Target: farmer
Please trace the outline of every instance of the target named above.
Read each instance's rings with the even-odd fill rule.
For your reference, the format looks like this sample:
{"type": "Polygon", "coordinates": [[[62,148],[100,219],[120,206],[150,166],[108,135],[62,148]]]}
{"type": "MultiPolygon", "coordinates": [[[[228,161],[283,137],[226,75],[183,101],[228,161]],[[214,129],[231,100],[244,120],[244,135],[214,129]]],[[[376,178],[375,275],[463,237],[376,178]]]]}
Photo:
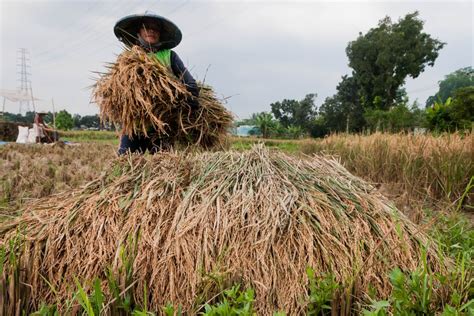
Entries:
{"type": "MultiPolygon", "coordinates": [[[[176,52],[170,50],[179,44],[182,38],[181,30],[172,22],[165,18],[147,11],[143,14],[131,15],[124,17],[117,22],[114,28],[114,32],[119,40],[129,47],[138,45],[150,54],[153,54],[161,64],[169,68],[175,76],[183,82],[193,97],[188,102],[193,110],[199,107],[197,99],[199,93],[199,89],[195,80],[186,68],[176,52]]],[[[156,131],[151,131],[147,136],[140,134],[130,137],[125,134],[121,136],[118,154],[121,155],[129,151],[143,153],[147,150],[151,153],[155,153],[161,149],[165,149],[169,146],[164,139],[160,139],[156,131]]]]}
{"type": "Polygon", "coordinates": [[[40,111],[35,113],[34,122],[33,126],[36,136],[36,143],[48,143],[53,142],[52,134],[53,135],[54,134],[54,130],[48,127],[43,118],[48,113],[43,111],[40,111]]]}

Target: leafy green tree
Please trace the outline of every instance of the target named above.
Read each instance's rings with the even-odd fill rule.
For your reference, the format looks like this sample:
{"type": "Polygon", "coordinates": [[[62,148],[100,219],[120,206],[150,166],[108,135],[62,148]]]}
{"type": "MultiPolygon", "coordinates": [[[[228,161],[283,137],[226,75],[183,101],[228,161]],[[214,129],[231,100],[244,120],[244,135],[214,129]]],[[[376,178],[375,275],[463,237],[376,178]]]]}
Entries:
{"type": "Polygon", "coordinates": [[[276,102],[271,104],[271,110],[275,118],[286,128],[290,126],[296,126],[300,127],[305,131],[309,129],[311,125],[311,123],[315,118],[317,114],[317,110],[314,101],[318,94],[307,94],[304,99],[299,101],[295,100],[291,100],[285,99],[280,102],[276,102]]]}
{"type": "MultiPolygon", "coordinates": [[[[15,122],[20,123],[31,124],[34,122],[35,112],[31,111],[27,111],[24,115],[18,113],[18,114],[11,113],[7,112],[3,113],[2,119],[6,121],[15,122]]],[[[53,120],[53,116],[52,112],[48,112],[44,117],[44,121],[48,124],[52,124],[53,120]]]]}
{"type": "Polygon", "coordinates": [[[474,86],[474,71],[472,67],[466,67],[456,70],[456,71],[445,76],[445,79],[439,82],[439,88],[438,92],[434,95],[429,97],[426,102],[426,107],[430,107],[437,101],[443,103],[450,97],[453,97],[456,90],[465,87],[474,86]]]}
{"type": "Polygon", "coordinates": [[[389,110],[369,109],[365,112],[365,118],[367,122],[367,127],[372,130],[381,130],[391,132],[411,131],[414,127],[419,127],[424,125],[424,118],[423,111],[418,108],[415,103],[410,109],[406,103],[401,103],[394,106],[392,106],[389,110]]]}
{"type": "Polygon", "coordinates": [[[18,114],[6,112],[4,112],[2,118],[3,120],[11,122],[24,123],[29,124],[27,123],[32,124],[34,119],[34,112],[27,112],[25,116],[22,115],[18,113],[18,114]]]}
{"type": "Polygon", "coordinates": [[[295,100],[284,99],[283,101],[279,101],[271,104],[271,110],[276,119],[285,127],[292,125],[294,122],[296,113],[299,107],[299,101],[295,100]]]}
{"type": "Polygon", "coordinates": [[[99,128],[100,124],[100,119],[98,115],[97,114],[95,115],[86,115],[82,117],[81,116],[80,125],[82,125],[91,128],[99,128]]]}
{"type": "Polygon", "coordinates": [[[420,108],[420,106],[416,100],[411,107],[410,111],[412,115],[412,126],[415,127],[427,127],[427,122],[426,113],[425,109],[420,108]]]}
{"type": "Polygon", "coordinates": [[[399,89],[405,82],[407,76],[415,78],[424,71],[426,65],[433,66],[439,50],[446,44],[432,37],[428,34],[423,32],[423,21],[418,18],[418,11],[406,15],[396,23],[392,23],[389,17],[382,19],[377,27],[370,29],[364,36],[361,32],[357,39],[349,43],[346,52],[349,59],[349,65],[353,70],[353,76],[360,88],[363,105],[368,108],[377,108],[383,110],[389,109],[393,104],[399,89]]]}
{"type": "Polygon", "coordinates": [[[428,126],[431,130],[444,131],[454,131],[455,128],[450,113],[452,99],[448,98],[444,103],[440,101],[436,101],[433,106],[427,109],[427,116],[428,126]]]}
{"type": "Polygon", "coordinates": [[[350,132],[357,132],[361,131],[365,124],[364,115],[363,117],[364,111],[358,93],[358,86],[354,78],[346,76],[342,76],[342,80],[337,87],[337,93],[331,97],[328,97],[319,109],[319,114],[324,117],[325,124],[327,129],[332,132],[341,132],[345,131],[350,132]]]}
{"type": "Polygon", "coordinates": [[[472,125],[474,122],[474,84],[473,86],[465,87],[457,89],[454,95],[454,99],[452,103],[451,115],[455,123],[456,128],[461,129],[471,129],[472,125]]]}
{"type": "Polygon", "coordinates": [[[296,139],[300,138],[305,134],[303,130],[300,126],[294,126],[292,125],[287,128],[287,136],[292,139],[296,139]]]}
{"type": "Polygon", "coordinates": [[[275,126],[275,122],[274,122],[272,114],[267,112],[262,112],[256,116],[256,127],[258,128],[261,133],[263,138],[269,138],[270,134],[271,133],[275,126]]]}
{"type": "Polygon", "coordinates": [[[81,116],[79,114],[75,114],[73,115],[74,127],[76,128],[80,128],[81,126],[81,116]]]}
{"type": "Polygon", "coordinates": [[[326,122],[324,117],[320,115],[315,118],[311,123],[310,127],[309,132],[311,136],[316,138],[323,137],[329,133],[330,131],[328,130],[326,122]]]}
{"type": "Polygon", "coordinates": [[[450,97],[444,102],[439,101],[435,101],[434,105],[426,109],[428,125],[430,129],[440,131],[447,131],[451,132],[460,129],[471,129],[474,121],[474,86],[470,87],[459,88],[454,95],[454,99],[450,97]]]}
{"type": "Polygon", "coordinates": [[[70,113],[69,114],[66,110],[62,110],[57,113],[56,118],[56,127],[61,130],[68,130],[74,127],[74,120],[70,113]]]}

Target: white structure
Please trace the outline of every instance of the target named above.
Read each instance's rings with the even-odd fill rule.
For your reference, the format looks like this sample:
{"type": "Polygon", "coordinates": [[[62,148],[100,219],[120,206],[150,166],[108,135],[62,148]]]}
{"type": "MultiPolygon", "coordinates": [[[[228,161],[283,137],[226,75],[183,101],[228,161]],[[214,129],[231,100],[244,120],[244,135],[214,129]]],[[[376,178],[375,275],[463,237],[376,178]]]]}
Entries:
{"type": "Polygon", "coordinates": [[[32,94],[24,91],[16,90],[9,90],[1,89],[0,92],[0,96],[3,97],[3,104],[2,111],[4,114],[5,110],[5,106],[6,100],[8,100],[12,102],[21,102],[19,103],[25,102],[34,101],[39,99],[33,97],[32,94]]]}

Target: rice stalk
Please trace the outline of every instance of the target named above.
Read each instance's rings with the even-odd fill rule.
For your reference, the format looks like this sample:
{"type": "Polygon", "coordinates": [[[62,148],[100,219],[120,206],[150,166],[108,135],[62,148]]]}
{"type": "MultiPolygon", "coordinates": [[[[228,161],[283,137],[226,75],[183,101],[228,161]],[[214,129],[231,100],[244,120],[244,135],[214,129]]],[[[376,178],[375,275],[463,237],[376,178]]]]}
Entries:
{"type": "MultiPolygon", "coordinates": [[[[121,289],[128,285],[134,302],[156,311],[170,302],[182,305],[185,313],[195,313],[205,301],[217,295],[221,289],[208,283],[210,275],[217,275],[225,284],[241,284],[243,288],[253,288],[256,294],[254,307],[259,314],[269,314],[276,309],[292,315],[305,312],[307,306],[309,281],[306,275],[307,268],[311,266],[317,276],[332,274],[336,282],[346,286],[351,290],[340,297],[340,303],[345,304],[344,313],[348,313],[354,305],[369,297],[370,287],[379,298],[388,296],[392,288],[386,274],[396,266],[405,271],[415,269],[420,263],[421,248],[426,247],[427,263],[434,272],[444,271],[447,263],[441,261],[429,238],[378,193],[371,185],[352,175],[336,161],[319,156],[301,158],[270,151],[260,145],[247,152],[162,153],[152,156],[122,156],[109,172],[80,190],[72,191],[31,203],[22,214],[8,223],[0,223],[0,240],[3,245],[13,237],[19,225],[25,227],[21,237],[29,243],[24,257],[32,261],[33,267],[21,282],[31,285],[31,303],[37,307],[42,302],[67,301],[71,294],[70,286],[76,277],[80,280],[101,279],[104,293],[111,295],[106,285],[107,271],[111,271],[120,282],[121,289]],[[42,275],[57,291],[56,295],[41,279],[42,275]],[[130,255],[124,256],[123,249],[131,249],[130,255]]],[[[444,296],[443,290],[433,289],[433,295],[444,296]]]]}
{"type": "Polygon", "coordinates": [[[146,136],[162,138],[174,143],[189,145],[197,144],[206,148],[217,146],[221,146],[232,122],[232,116],[215,96],[210,87],[201,85],[201,90],[198,100],[200,105],[199,109],[192,109],[189,102],[193,97],[184,84],[166,67],[139,47],[135,46],[120,54],[116,62],[108,65],[109,72],[101,74],[94,87],[93,94],[93,100],[99,105],[101,121],[121,125],[122,133],[132,137],[141,133],[146,136]]]}

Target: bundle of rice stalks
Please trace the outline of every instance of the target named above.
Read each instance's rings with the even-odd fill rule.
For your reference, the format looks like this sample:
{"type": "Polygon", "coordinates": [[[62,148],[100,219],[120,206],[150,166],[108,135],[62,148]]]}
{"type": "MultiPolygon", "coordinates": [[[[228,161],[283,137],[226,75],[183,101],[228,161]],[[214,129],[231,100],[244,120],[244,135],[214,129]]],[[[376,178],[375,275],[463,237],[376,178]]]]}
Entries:
{"type": "Polygon", "coordinates": [[[198,110],[188,111],[181,108],[175,120],[180,122],[177,130],[176,141],[181,144],[196,144],[204,148],[212,148],[217,146],[221,147],[225,144],[228,132],[232,124],[233,118],[231,114],[224,108],[211,87],[200,83],[199,106],[198,110]]]}
{"type": "MultiPolygon", "coordinates": [[[[388,295],[391,289],[387,275],[388,271],[397,266],[406,271],[413,269],[420,263],[420,249],[428,243],[428,238],[369,185],[351,174],[336,161],[320,157],[297,158],[259,147],[246,152],[221,152],[194,154],[165,153],[153,156],[122,157],[111,170],[79,191],[69,192],[33,203],[19,217],[0,225],[0,238],[3,245],[16,238],[23,241],[21,246],[13,247],[22,258],[22,275],[18,281],[28,285],[31,305],[36,306],[41,302],[58,303],[62,309],[74,288],[74,277],[82,283],[99,277],[105,292],[113,274],[123,293],[128,292],[137,304],[148,304],[148,308],[156,311],[169,302],[180,304],[187,313],[195,313],[203,303],[212,299],[227,285],[235,283],[254,288],[256,295],[255,308],[259,314],[269,314],[277,309],[295,315],[304,311],[308,296],[306,269],[311,266],[318,276],[329,271],[347,290],[340,304],[353,304],[366,298],[371,287],[380,298],[388,295]]],[[[428,268],[437,271],[445,269],[433,248],[426,246],[428,268]]],[[[3,303],[9,300],[4,287],[2,294],[3,303]]]]}
{"type": "Polygon", "coordinates": [[[140,133],[146,136],[157,133],[157,137],[163,137],[169,140],[187,144],[197,144],[206,147],[218,146],[225,136],[232,123],[232,116],[214,95],[209,87],[203,87],[198,100],[200,105],[200,109],[192,109],[188,103],[193,97],[188,91],[180,79],[175,77],[171,70],[164,66],[155,58],[149,55],[137,45],[121,53],[116,62],[108,66],[109,71],[101,76],[95,85],[93,93],[93,98],[100,108],[100,115],[102,120],[120,125],[123,133],[131,137],[140,133]]]}

